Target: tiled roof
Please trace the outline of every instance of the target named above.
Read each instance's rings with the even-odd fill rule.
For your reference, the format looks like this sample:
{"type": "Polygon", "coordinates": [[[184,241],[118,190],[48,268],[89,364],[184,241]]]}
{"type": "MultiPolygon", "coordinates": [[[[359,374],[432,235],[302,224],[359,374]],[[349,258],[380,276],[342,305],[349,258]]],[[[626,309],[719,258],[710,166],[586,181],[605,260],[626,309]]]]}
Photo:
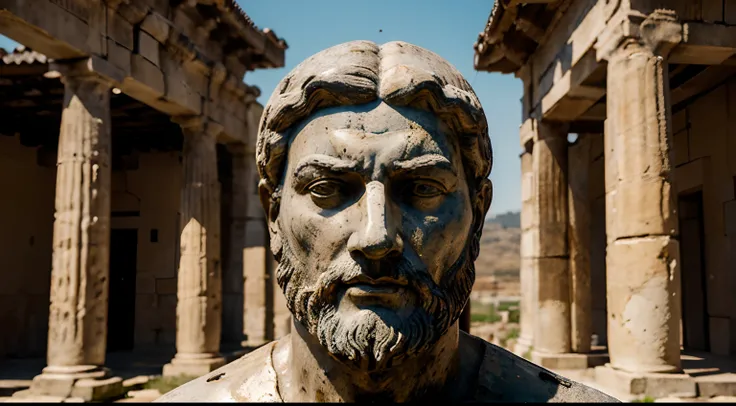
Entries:
{"type": "Polygon", "coordinates": [[[480,33],[474,45],[474,66],[476,70],[493,72],[510,73],[516,72],[536,49],[543,34],[547,29],[556,13],[563,10],[559,6],[570,2],[565,0],[545,3],[528,3],[523,0],[495,0],[484,30],[480,33]]]}
{"type": "Polygon", "coordinates": [[[11,65],[34,64],[38,63],[43,64],[47,63],[47,57],[42,54],[20,45],[12,53],[8,53],[0,48],[0,55],[2,58],[2,65],[11,65]]]}

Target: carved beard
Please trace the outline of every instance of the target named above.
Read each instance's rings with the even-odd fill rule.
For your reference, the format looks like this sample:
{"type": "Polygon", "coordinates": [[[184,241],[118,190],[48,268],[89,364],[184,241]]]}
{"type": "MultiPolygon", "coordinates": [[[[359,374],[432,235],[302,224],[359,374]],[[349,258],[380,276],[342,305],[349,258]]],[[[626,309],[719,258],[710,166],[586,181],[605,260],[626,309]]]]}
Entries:
{"type": "Polygon", "coordinates": [[[441,283],[437,285],[426,271],[416,269],[403,257],[388,264],[394,272],[393,278],[407,280],[407,289],[412,290],[419,299],[417,305],[409,316],[401,316],[393,310],[377,307],[362,310],[348,317],[338,311],[338,286],[363,273],[361,266],[350,257],[341,257],[332,262],[325,271],[320,272],[316,282],[309,285],[308,273],[295,257],[288,241],[284,241],[277,273],[277,280],[286,297],[288,308],[296,319],[338,360],[355,368],[370,371],[381,370],[399,363],[406,358],[424,352],[439,340],[459,317],[469,297],[475,277],[474,262],[467,260],[469,255],[467,246],[460,257],[443,276],[441,283]]]}

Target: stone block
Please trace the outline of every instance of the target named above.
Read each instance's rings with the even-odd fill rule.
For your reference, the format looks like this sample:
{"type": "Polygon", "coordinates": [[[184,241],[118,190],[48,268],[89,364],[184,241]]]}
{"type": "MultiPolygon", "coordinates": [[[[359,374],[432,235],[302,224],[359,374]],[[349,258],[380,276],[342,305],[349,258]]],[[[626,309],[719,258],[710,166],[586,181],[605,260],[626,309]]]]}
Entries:
{"type": "Polygon", "coordinates": [[[156,287],[155,291],[159,294],[171,294],[176,295],[177,291],[177,278],[158,278],[155,283],[156,287]]]}
{"type": "Polygon", "coordinates": [[[687,113],[687,109],[683,109],[678,112],[672,115],[672,131],[674,135],[681,132],[687,130],[688,126],[687,113]]]}
{"type": "Polygon", "coordinates": [[[590,199],[594,199],[605,195],[605,180],[604,169],[605,171],[604,159],[599,159],[591,162],[588,169],[589,171],[588,180],[588,194],[590,199]]]}
{"type": "Polygon", "coordinates": [[[138,50],[139,54],[152,63],[156,66],[160,66],[160,45],[158,41],[152,36],[144,31],[140,31],[138,38],[138,50]]]}
{"type": "Polygon", "coordinates": [[[531,229],[525,230],[521,233],[520,242],[520,254],[522,258],[535,258],[538,256],[538,252],[539,230],[535,228],[529,228],[531,229]]]}
{"type": "Polygon", "coordinates": [[[151,98],[158,98],[163,96],[166,89],[165,85],[164,74],[159,68],[150,61],[142,57],[141,55],[133,54],[131,57],[131,76],[138,82],[146,87],[146,92],[149,93],[151,98]]]}
{"type": "Polygon", "coordinates": [[[688,375],[677,373],[668,374],[660,373],[656,373],[636,374],[614,369],[608,364],[604,366],[599,366],[595,368],[595,380],[597,384],[610,389],[628,394],[653,397],[655,398],[675,395],[683,397],[695,397],[697,393],[696,383],[694,379],[688,375]]]}
{"type": "Polygon", "coordinates": [[[671,189],[671,183],[659,177],[627,182],[619,182],[615,192],[607,193],[607,235],[609,241],[621,238],[646,235],[677,235],[678,231],[677,226],[675,191],[671,189]]]}
{"type": "Polygon", "coordinates": [[[198,377],[213,371],[222,366],[225,365],[225,359],[221,357],[217,357],[219,358],[191,360],[182,360],[174,358],[171,362],[164,365],[163,370],[163,376],[183,376],[198,377]]]}
{"type": "Polygon", "coordinates": [[[163,16],[155,12],[153,12],[147,16],[141,24],[140,29],[147,33],[157,40],[160,43],[165,44],[168,38],[170,31],[170,22],[163,16]]]}
{"type": "Polygon", "coordinates": [[[75,382],[71,392],[72,397],[82,398],[86,402],[112,399],[121,396],[123,393],[123,380],[119,377],[113,377],[106,379],[82,379],[75,382]]]}
{"type": "Polygon", "coordinates": [[[677,188],[677,193],[683,193],[700,188],[704,182],[704,163],[705,159],[696,159],[678,167],[674,170],[675,176],[675,185],[677,188]]]}
{"type": "Polygon", "coordinates": [[[710,348],[712,354],[728,356],[730,353],[730,326],[731,320],[727,317],[709,317],[709,326],[710,348]]]}
{"type": "Polygon", "coordinates": [[[64,398],[69,397],[71,394],[75,379],[69,376],[59,376],[47,374],[41,374],[34,377],[30,389],[30,394],[35,396],[39,395],[46,396],[58,396],[64,398]]]}
{"type": "Polygon", "coordinates": [[[134,50],[134,33],[132,24],[119,16],[116,15],[108,19],[108,23],[107,36],[115,42],[131,51],[134,50]]]}
{"type": "Polygon", "coordinates": [[[149,294],[156,293],[156,289],[157,285],[156,279],[152,276],[148,274],[140,274],[136,276],[136,293],[140,295],[141,294],[149,294]]]}
{"type": "Polygon", "coordinates": [[[607,354],[584,354],[576,353],[554,354],[550,354],[533,351],[531,361],[545,368],[553,370],[582,370],[607,364],[609,358],[607,354]]]}
{"type": "Polygon", "coordinates": [[[112,39],[107,38],[108,46],[108,53],[107,60],[122,71],[126,73],[126,75],[130,75],[132,71],[131,60],[131,51],[112,40],[112,39]]]}
{"type": "Polygon", "coordinates": [[[709,375],[700,376],[695,378],[699,396],[707,398],[717,397],[736,396],[736,374],[728,373],[727,374],[709,375]]]}
{"type": "Polygon", "coordinates": [[[688,130],[678,132],[673,134],[674,164],[676,166],[681,165],[687,163],[689,160],[689,149],[688,130]]]}

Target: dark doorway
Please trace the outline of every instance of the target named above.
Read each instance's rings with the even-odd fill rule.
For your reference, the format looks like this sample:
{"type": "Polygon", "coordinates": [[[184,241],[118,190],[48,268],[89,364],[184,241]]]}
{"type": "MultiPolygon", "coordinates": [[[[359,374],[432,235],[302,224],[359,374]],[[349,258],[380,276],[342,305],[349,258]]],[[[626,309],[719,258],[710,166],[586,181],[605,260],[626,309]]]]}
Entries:
{"type": "Polygon", "coordinates": [[[108,310],[107,352],[132,350],[134,345],[135,309],[137,249],[138,242],[137,229],[112,229],[110,243],[110,276],[108,310]]]}
{"type": "Polygon", "coordinates": [[[709,351],[709,333],[707,303],[705,256],[705,246],[703,224],[703,202],[702,191],[680,196],[678,205],[680,232],[680,242],[682,298],[682,311],[683,345],[685,349],[709,351]]]}

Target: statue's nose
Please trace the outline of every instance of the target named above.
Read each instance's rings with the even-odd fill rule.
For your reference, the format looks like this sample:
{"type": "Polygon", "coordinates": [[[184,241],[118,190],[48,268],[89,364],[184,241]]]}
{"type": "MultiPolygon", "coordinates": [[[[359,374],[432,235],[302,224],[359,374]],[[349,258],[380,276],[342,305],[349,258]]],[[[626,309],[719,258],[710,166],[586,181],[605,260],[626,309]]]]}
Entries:
{"type": "Polygon", "coordinates": [[[348,242],[348,249],[352,252],[360,252],[369,259],[378,260],[390,256],[400,254],[403,250],[403,242],[400,236],[400,218],[393,214],[388,203],[384,185],[376,180],[366,184],[366,190],[362,207],[365,212],[360,228],[351,236],[348,242]]]}

